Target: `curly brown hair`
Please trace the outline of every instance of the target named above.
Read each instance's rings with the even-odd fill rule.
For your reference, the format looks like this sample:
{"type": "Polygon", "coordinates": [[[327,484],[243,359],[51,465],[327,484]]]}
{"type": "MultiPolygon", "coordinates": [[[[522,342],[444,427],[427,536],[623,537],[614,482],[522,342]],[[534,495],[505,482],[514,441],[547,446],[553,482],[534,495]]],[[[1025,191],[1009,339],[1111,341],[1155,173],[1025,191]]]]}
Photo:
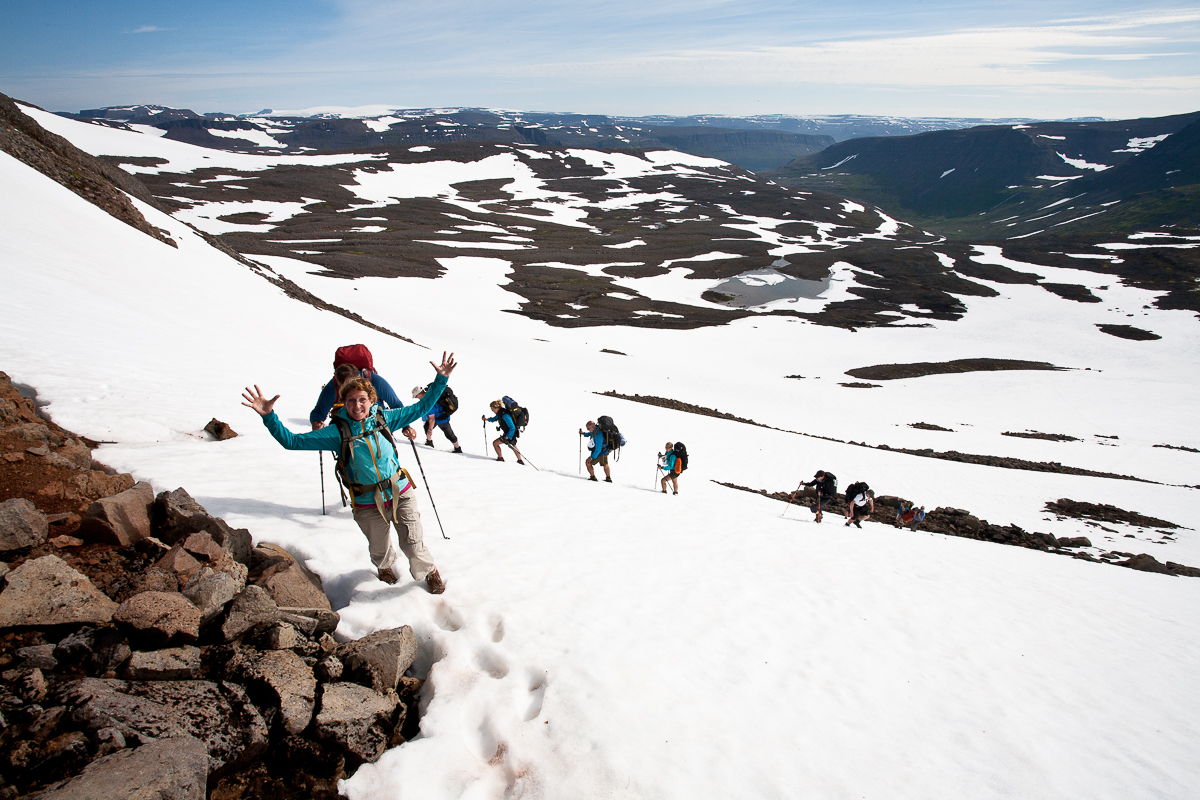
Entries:
{"type": "Polygon", "coordinates": [[[360,377],[349,380],[340,386],[339,391],[339,398],[343,403],[350,392],[360,390],[366,392],[372,404],[378,402],[377,394],[373,385],[370,380],[360,377]]]}

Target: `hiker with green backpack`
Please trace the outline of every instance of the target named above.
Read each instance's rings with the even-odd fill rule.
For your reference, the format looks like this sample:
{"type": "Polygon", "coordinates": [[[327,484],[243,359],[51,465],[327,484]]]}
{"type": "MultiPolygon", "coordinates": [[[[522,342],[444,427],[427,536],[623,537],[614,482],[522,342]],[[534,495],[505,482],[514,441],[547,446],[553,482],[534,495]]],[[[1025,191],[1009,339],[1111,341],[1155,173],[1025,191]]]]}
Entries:
{"type": "MultiPolygon", "coordinates": [[[[452,445],[454,453],[462,453],[463,451],[450,424],[450,417],[458,408],[458,400],[449,386],[445,387],[432,412],[426,417],[424,426],[426,438],[425,444],[429,447],[434,447],[432,432],[435,426],[439,428],[452,445]]],[[[414,387],[412,394],[413,398],[419,400],[430,390],[432,384],[422,387],[414,387]]]]}
{"type": "Polygon", "coordinates": [[[454,354],[444,355],[441,364],[430,362],[438,376],[418,403],[404,408],[382,410],[375,389],[367,378],[355,378],[340,386],[341,408],[335,413],[332,425],[297,435],[286,428],[273,410],[279,395],[267,400],[257,385],[243,394],[243,404],[259,414],[271,435],[286,449],[330,451],[336,454],[338,480],[349,490],[354,519],[368,540],[370,555],[380,580],[390,584],[398,582],[393,566],[399,557],[391,542],[390,528],[394,526],[399,537],[399,548],[408,559],[413,580],[426,582],[431,594],[441,594],[445,585],[424,542],[414,483],[407,472],[399,466],[398,451],[392,433],[431,413],[456,365],[454,354]]]}

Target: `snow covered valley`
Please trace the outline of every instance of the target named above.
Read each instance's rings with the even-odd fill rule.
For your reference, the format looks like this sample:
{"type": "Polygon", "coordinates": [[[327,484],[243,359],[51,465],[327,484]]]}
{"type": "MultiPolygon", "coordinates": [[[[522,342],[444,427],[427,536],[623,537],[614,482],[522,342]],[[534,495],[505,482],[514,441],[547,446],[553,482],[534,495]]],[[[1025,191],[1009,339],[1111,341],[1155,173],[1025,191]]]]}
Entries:
{"type": "MultiPolygon", "coordinates": [[[[104,443],[96,458],[162,490],[184,486],[213,513],[293,552],[321,576],[349,636],[408,623],[421,639],[422,735],[359,770],[342,789],[358,798],[1194,798],[1200,789],[1200,580],[1140,571],[975,540],[868,523],[861,531],[715,482],[788,492],[819,468],[925,505],[966,509],[986,521],[1064,537],[1087,536],[1097,547],[1200,567],[1199,327],[1193,311],[1155,306],[1163,291],[1128,285],[1110,273],[1027,264],[985,247],[968,253],[983,293],[951,294],[962,311],[945,317],[905,307],[905,325],[839,327],[796,315],[749,312],[693,328],[611,324],[566,326],[520,312],[524,296],[509,290],[515,251],[426,252],[437,269],[396,275],[338,273],[285,253],[252,255],[263,275],[213,246],[177,216],[134,202],[177,248],[122,223],[18,160],[0,152],[0,369],[38,390],[55,422],[104,443]],[[441,539],[425,493],[421,497],[426,537],[449,588],[437,597],[405,578],[392,587],[376,581],[362,537],[326,482],[330,513],[322,515],[318,458],[280,449],[238,395],[249,384],[282,396],[277,409],[288,427],[302,431],[336,345],[367,342],[381,373],[401,391],[433,378],[429,360],[453,350],[461,365],[450,380],[463,406],[454,421],[467,453],[423,449],[421,460],[449,539],[441,539]],[[529,406],[533,420],[520,442],[532,465],[493,462],[472,420],[505,393],[529,406]],[[859,367],[983,358],[1045,362],[1062,370],[980,371],[872,381],[876,388],[845,387],[859,367]],[[601,414],[612,415],[628,439],[610,486],[579,476],[579,426],[601,414]],[[1113,505],[1185,526],[1171,532],[1116,523],[1101,528],[1045,510],[1059,498],[1113,505]],[[1001,456],[1136,477],[1138,481],[966,464],[854,444],[1001,456]],[[652,489],[656,454],[666,440],[686,442],[692,459],[676,497],[652,489]],[[408,343],[291,297],[262,276],[270,270],[320,299],[413,340],[408,343]],[[604,390],[676,399],[761,423],[753,425],[603,396],[604,390]],[[1085,288],[1101,302],[1074,302],[1034,282],[1006,280],[1001,268],[1085,288]],[[1104,334],[1096,326],[1131,320],[1162,338],[1139,341],[1104,334]],[[200,430],[215,415],[242,435],[216,443],[200,430]],[[1003,435],[1028,431],[1065,435],[1077,442],[1003,435]]],[[[668,265],[663,273],[621,280],[642,296],[701,304],[695,281],[668,265]]],[[[829,291],[803,301],[818,315],[871,278],[851,263],[831,270],[829,291]]],[[[869,211],[855,237],[895,233],[869,211]]],[[[143,136],[199,163],[210,151],[143,136]]],[[[748,222],[768,263],[772,248],[769,224],[748,222]]],[[[574,200],[523,198],[556,206],[570,223],[574,200]]],[[[636,261],[632,244],[608,262],[636,261]]],[[[429,182],[455,178],[427,166],[429,182]]],[[[765,265],[749,264],[712,282],[765,265]]]]}

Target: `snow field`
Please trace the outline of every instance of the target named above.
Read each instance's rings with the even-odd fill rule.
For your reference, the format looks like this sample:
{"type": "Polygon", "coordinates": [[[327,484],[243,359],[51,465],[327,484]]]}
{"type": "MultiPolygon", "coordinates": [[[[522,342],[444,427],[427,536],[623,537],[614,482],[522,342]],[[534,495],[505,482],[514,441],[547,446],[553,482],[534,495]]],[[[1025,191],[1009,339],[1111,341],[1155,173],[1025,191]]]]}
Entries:
{"type": "MultiPolygon", "coordinates": [[[[790,429],[855,440],[1047,459],[1199,484],[1192,454],[1149,448],[1155,439],[1194,446],[1195,321],[1174,312],[1151,313],[1160,342],[1125,342],[1088,329],[1109,304],[1072,304],[1035,287],[997,286],[1001,298],[967,298],[967,318],[926,329],[841,331],[778,318],[751,318],[722,328],[670,331],[626,328],[554,329],[512,313],[520,298],[502,288],[508,267],[502,259],[446,258],[444,278],[332,281],[272,258],[269,264],[317,295],[427,345],[421,349],[296,302],[165,215],[142,209],[181,245],[177,251],[122,224],[9,157],[1,155],[0,368],[37,388],[58,423],[109,444],[96,457],[166,490],[183,485],[213,512],[295,552],[322,576],[348,636],[409,623],[423,643],[423,736],[359,771],[343,788],[352,798],[767,797],[1192,797],[1198,781],[1197,580],[1146,574],[1019,549],[868,524],[863,531],[814,522],[806,511],[712,484],[710,478],[773,490],[789,488],[819,467],[925,503],[960,506],[994,521],[1063,535],[1096,534],[1076,521],[1040,522],[1041,504],[1058,496],[1109,503],[1198,527],[1194,490],[1102,479],[991,469],[882,452],[597,396],[604,389],[672,397],[790,429]],[[450,588],[438,598],[409,581],[381,585],[326,469],[327,515],[322,517],[316,455],[282,451],[237,395],[250,382],[283,395],[276,410],[293,430],[303,430],[335,345],[364,340],[401,397],[434,377],[427,361],[452,348],[461,360],[451,382],[464,406],[453,421],[468,456],[453,456],[439,431],[420,457],[451,540],[441,539],[426,493],[420,495],[426,539],[450,588]],[[983,356],[1044,360],[1093,372],[978,373],[887,382],[880,390],[837,387],[851,366],[983,356]],[[486,461],[477,414],[502,393],[529,404],[534,418],[520,446],[541,470],[486,461]],[[609,486],[579,480],[577,427],[601,413],[611,413],[630,440],[609,486]],[[667,439],[686,441],[694,459],[676,498],[651,489],[653,457],[667,439]],[[1083,424],[1121,437],[1118,448],[1009,439],[1000,429],[1076,433],[1083,424]],[[243,434],[224,444],[205,440],[198,429],[214,415],[243,434]],[[903,428],[919,419],[957,428],[954,435],[903,428]]],[[[1200,566],[1194,531],[1181,531],[1176,543],[1127,547],[1200,566]]],[[[1131,303],[1131,289],[1113,286],[1113,302],[1131,303]]],[[[401,459],[420,478],[408,450],[401,459]]]]}

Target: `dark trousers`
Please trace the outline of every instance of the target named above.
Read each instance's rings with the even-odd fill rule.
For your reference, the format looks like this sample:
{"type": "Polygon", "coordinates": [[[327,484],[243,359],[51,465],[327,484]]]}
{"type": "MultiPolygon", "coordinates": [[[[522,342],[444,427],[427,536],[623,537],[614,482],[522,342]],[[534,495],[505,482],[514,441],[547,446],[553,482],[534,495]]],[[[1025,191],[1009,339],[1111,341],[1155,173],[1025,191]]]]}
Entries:
{"type": "MultiPolygon", "coordinates": [[[[440,429],[449,441],[454,445],[458,445],[458,439],[451,426],[450,422],[448,421],[435,426],[440,429]]],[[[430,438],[431,430],[427,430],[427,438],[430,438]]]]}

